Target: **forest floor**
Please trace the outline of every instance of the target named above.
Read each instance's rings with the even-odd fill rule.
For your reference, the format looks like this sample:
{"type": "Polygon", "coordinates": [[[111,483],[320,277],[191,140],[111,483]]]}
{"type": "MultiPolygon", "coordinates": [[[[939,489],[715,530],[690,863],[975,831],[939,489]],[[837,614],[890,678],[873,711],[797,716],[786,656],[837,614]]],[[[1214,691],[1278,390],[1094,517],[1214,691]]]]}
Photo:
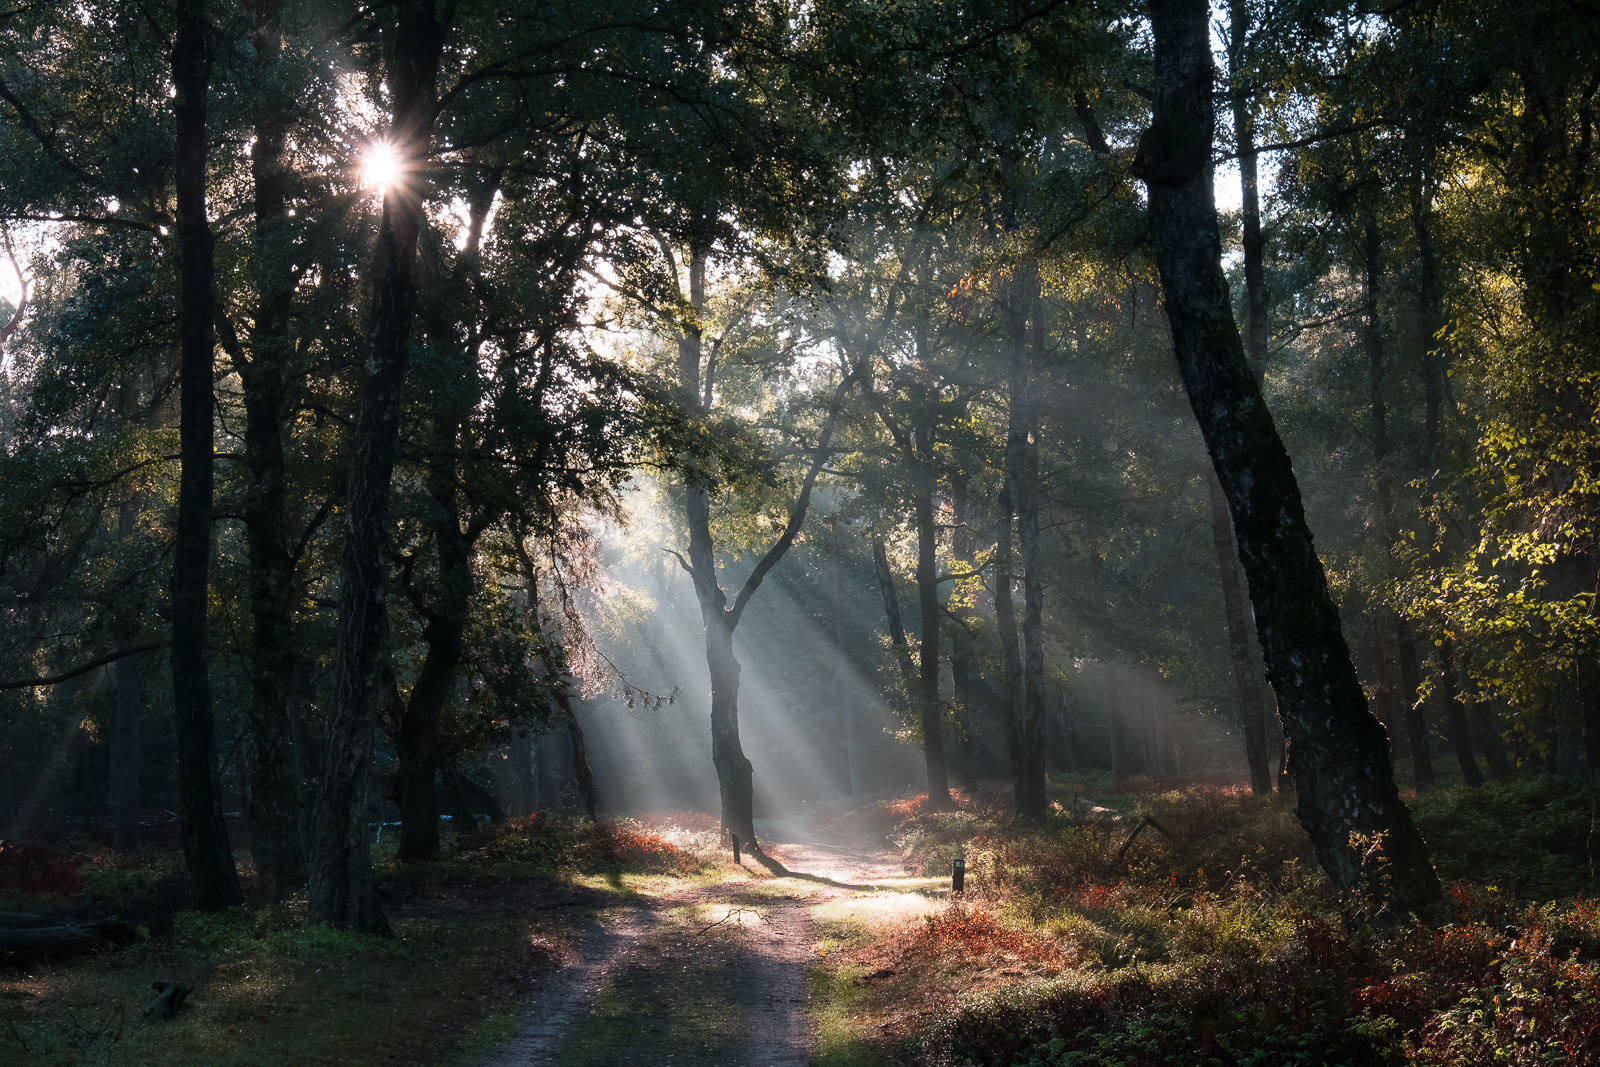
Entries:
{"type": "Polygon", "coordinates": [[[725,867],[710,878],[671,886],[654,885],[636,900],[599,912],[569,944],[565,961],[524,1004],[525,1020],[511,1041],[472,1062],[478,1067],[590,1067],[630,1063],[660,1063],[700,1067],[803,1067],[811,1061],[818,1027],[810,1007],[813,968],[841,926],[910,918],[933,911],[948,888],[941,879],[906,877],[897,853],[824,844],[807,834],[770,824],[757,827],[770,841],[763,856],[725,867]]]}
{"type": "Polygon", "coordinates": [[[303,899],[204,915],[184,910],[182,861],[173,849],[119,859],[104,849],[0,844],[0,928],[16,910],[62,919],[117,915],[141,927],[138,941],[98,955],[0,970],[0,1063],[78,1065],[585,1067],[626,1064],[852,1067],[969,1063],[992,1067],[1124,1067],[1147,1064],[1292,1063],[1310,1067],[1490,1062],[1600,1064],[1600,906],[1586,896],[1587,793],[1579,786],[1525,773],[1513,783],[1408,794],[1449,894],[1449,916],[1422,923],[1372,919],[1375,902],[1334,894],[1316,869],[1287,797],[1253,798],[1237,784],[1052,776],[1053,815],[1040,826],[1016,827],[1001,789],[962,797],[958,812],[927,813],[924,797],[876,802],[809,828],[760,825],[768,853],[736,865],[718,845],[715,818],[690,812],[595,824],[554,814],[514,822],[450,844],[443,862],[400,866],[378,849],[379,890],[395,936],[354,935],[305,924],[303,899]],[[141,1023],[153,980],[191,984],[196,991],[175,1020],[141,1023]],[[952,898],[948,878],[956,854],[967,858],[966,894],[952,898]]]}

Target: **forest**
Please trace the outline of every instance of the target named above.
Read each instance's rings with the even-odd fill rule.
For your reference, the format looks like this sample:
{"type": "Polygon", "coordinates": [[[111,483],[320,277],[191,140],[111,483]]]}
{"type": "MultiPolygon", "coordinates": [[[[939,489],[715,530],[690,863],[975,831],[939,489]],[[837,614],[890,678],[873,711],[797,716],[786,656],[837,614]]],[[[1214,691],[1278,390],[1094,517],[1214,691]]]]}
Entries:
{"type": "Polygon", "coordinates": [[[370,0],[7,0],[0,12],[0,1030],[3,1063],[1126,1066],[1600,1063],[1600,241],[1600,7],[1585,0],[994,0],[370,0]]]}

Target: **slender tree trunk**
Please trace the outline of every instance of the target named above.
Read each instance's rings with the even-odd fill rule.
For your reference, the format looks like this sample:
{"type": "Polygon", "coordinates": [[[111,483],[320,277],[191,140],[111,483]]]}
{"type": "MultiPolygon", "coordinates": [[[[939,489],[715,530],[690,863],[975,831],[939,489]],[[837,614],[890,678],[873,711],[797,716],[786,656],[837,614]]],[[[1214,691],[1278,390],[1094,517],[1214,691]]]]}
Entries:
{"type": "Polygon", "coordinates": [[[937,529],[934,516],[933,433],[931,427],[921,427],[914,432],[919,472],[914,505],[918,553],[916,572],[921,622],[917,697],[923,736],[924,759],[928,785],[928,811],[953,811],[945,760],[939,690],[940,636],[942,617],[938,596],[937,551],[937,529]]]}
{"type": "Polygon", "coordinates": [[[1270,351],[1269,294],[1266,287],[1264,269],[1264,239],[1261,223],[1258,171],[1258,155],[1254,138],[1256,124],[1248,85],[1243,84],[1243,52],[1251,30],[1249,6],[1244,0],[1230,0],[1231,42],[1230,73],[1235,84],[1231,96],[1232,117],[1241,185],[1241,246],[1247,302],[1247,315],[1244,341],[1251,369],[1259,383],[1264,377],[1270,351]]]}
{"type": "Polygon", "coordinates": [[[138,656],[128,655],[118,660],[115,668],[116,706],[111,762],[111,790],[113,810],[113,844],[118,853],[130,854],[138,851],[140,796],[139,753],[141,704],[138,656]]]}
{"type": "MultiPolygon", "coordinates": [[[[115,666],[116,702],[110,766],[110,788],[113,813],[113,845],[119,853],[130,854],[138,851],[140,792],[140,722],[142,710],[139,661],[135,655],[128,654],[132,643],[124,638],[119,644],[119,651],[126,653],[118,659],[115,666]]],[[[125,543],[134,532],[141,501],[139,495],[123,502],[119,509],[118,540],[125,543]]],[[[131,379],[124,382],[119,400],[119,415],[130,419],[137,402],[137,388],[131,379]]]]}
{"type": "Polygon", "coordinates": [[[1386,737],[1366,706],[1320,561],[1314,553],[1293,468],[1261,395],[1234,323],[1223,273],[1212,183],[1213,83],[1208,12],[1205,0],[1151,0],[1155,60],[1155,93],[1151,126],[1141,141],[1133,170],[1148,186],[1151,237],[1170,318],[1179,369],[1229,505],[1257,619],[1258,632],[1291,748],[1299,816],[1329,877],[1341,890],[1353,887],[1363,872],[1351,836],[1381,834],[1399,907],[1432,910],[1443,897],[1425,846],[1395,788],[1386,737]]]}
{"type": "Polygon", "coordinates": [[[1413,631],[1408,620],[1397,616],[1397,652],[1408,752],[1412,760],[1414,785],[1421,790],[1435,785],[1436,777],[1428,744],[1428,728],[1425,703],[1417,697],[1420,686],[1420,668],[1413,631]]]}
{"type": "Polygon", "coordinates": [[[1393,740],[1398,719],[1394,710],[1395,665],[1391,646],[1383,624],[1383,610],[1376,607],[1368,613],[1367,618],[1376,668],[1376,687],[1372,703],[1375,716],[1391,735],[1391,753],[1395,750],[1393,740]]]}
{"type": "Polygon", "coordinates": [[[536,638],[540,651],[540,659],[551,685],[553,698],[566,725],[571,748],[573,773],[587,817],[593,822],[597,820],[597,796],[591,766],[588,760],[585,737],[572,703],[564,654],[546,632],[540,615],[539,576],[526,546],[527,536],[520,531],[516,541],[516,551],[522,566],[527,596],[527,615],[529,628],[536,638]]]}
{"type": "MultiPolygon", "coordinates": [[[[950,655],[956,733],[951,763],[955,777],[961,788],[971,794],[977,788],[975,741],[971,717],[972,703],[972,671],[976,644],[969,629],[970,612],[959,602],[950,612],[956,624],[952,629],[952,645],[950,655]]],[[[966,569],[972,569],[973,556],[967,476],[959,473],[951,477],[951,495],[955,526],[952,536],[952,559],[966,569]]]]}
{"type": "Polygon", "coordinates": [[[1445,635],[1440,646],[1440,693],[1446,709],[1449,738],[1465,782],[1470,787],[1482,786],[1484,779],[1473,755],[1466,709],[1460,697],[1454,661],[1453,640],[1445,635]]]}
{"type": "Polygon", "coordinates": [[[172,58],[177,136],[175,175],[180,273],[179,329],[181,354],[180,475],[179,504],[170,597],[172,628],[171,660],[185,859],[194,884],[196,905],[202,910],[217,910],[241,903],[242,897],[226,826],[221,813],[213,714],[207,662],[207,619],[213,488],[214,378],[213,347],[213,241],[206,215],[207,99],[210,67],[204,0],[186,0],[180,5],[172,58]]]}
{"type": "Polygon", "coordinates": [[[471,554],[474,537],[462,531],[455,490],[456,429],[446,425],[441,436],[445,458],[436,459],[436,469],[428,478],[428,495],[435,511],[434,538],[438,569],[439,594],[430,606],[419,593],[412,600],[426,621],[421,634],[428,651],[399,721],[395,741],[398,764],[396,783],[402,823],[397,858],[402,862],[426,862],[439,857],[438,815],[434,784],[442,760],[440,724],[463,652],[473,585],[471,554]]]}
{"type": "Polygon", "coordinates": [[[1506,754],[1506,747],[1502,723],[1492,701],[1476,701],[1470,707],[1469,711],[1477,746],[1482,749],[1491,776],[1501,782],[1510,781],[1513,776],[1511,766],[1506,754]]]}
{"type": "Polygon", "coordinates": [[[281,0],[255,0],[252,13],[258,79],[264,98],[251,152],[255,223],[255,263],[259,289],[249,360],[238,365],[245,406],[245,467],[248,479],[244,513],[250,571],[253,659],[252,668],[250,817],[253,861],[268,898],[276,901],[305,879],[306,869],[298,826],[298,810],[288,708],[296,657],[292,625],[295,567],[288,527],[287,483],[283,450],[284,396],[293,287],[293,242],[287,215],[288,170],[283,161],[287,135],[286,106],[274,87],[281,45],[281,0]]]}
{"type": "Polygon", "coordinates": [[[845,612],[842,551],[840,520],[836,514],[829,524],[832,565],[830,573],[834,620],[835,658],[835,687],[842,714],[846,760],[847,780],[850,798],[854,801],[861,792],[853,698],[853,680],[849,665],[845,632],[845,612]]]}
{"type": "Polygon", "coordinates": [[[892,571],[887,559],[886,546],[881,538],[875,537],[872,543],[875,571],[884,605],[891,639],[891,646],[898,662],[903,683],[907,694],[914,697],[918,690],[918,676],[910,654],[909,645],[904,627],[892,571]]]}
{"type": "MultiPolygon", "coordinates": [[[[1023,693],[1019,771],[1014,792],[1016,816],[1025,821],[1041,821],[1048,812],[1045,757],[1047,712],[1044,689],[1043,608],[1043,564],[1040,540],[1040,515],[1038,453],[1040,432],[1034,388],[1044,365],[1046,338],[1038,263],[1030,261],[1023,273],[1020,289],[1032,324],[1032,347],[1013,349],[1012,389],[1021,386],[1020,398],[1025,429],[1015,502],[1017,509],[1017,531],[1024,568],[1024,608],[1022,626],[1023,693]]],[[[1020,395],[1014,394],[1012,400],[1014,407],[1020,395]]]]}
{"type": "Polygon", "coordinates": [[[1424,434],[1419,446],[1418,467],[1423,476],[1427,478],[1440,433],[1444,398],[1444,352],[1437,336],[1444,327],[1443,301],[1438,278],[1437,264],[1426,214],[1427,180],[1425,176],[1420,187],[1414,191],[1411,207],[1413,227],[1418,246],[1419,285],[1418,298],[1419,315],[1424,333],[1424,346],[1420,361],[1424,386],[1424,434]]]}
{"type": "Polygon", "coordinates": [[[378,904],[372,876],[365,810],[375,717],[374,701],[388,629],[385,565],[390,483],[396,456],[401,393],[408,357],[414,302],[414,263],[423,213],[422,165],[427,158],[438,99],[437,78],[447,26],[436,19],[432,0],[399,0],[393,50],[387,76],[394,109],[391,135],[397,156],[413,169],[386,187],[372,272],[373,297],[364,360],[365,374],[358,390],[343,550],[334,699],[329,721],[309,891],[311,920],[357,930],[388,931],[388,924],[378,904]]]}
{"type": "MultiPolygon", "coordinates": [[[[1393,578],[1392,551],[1400,541],[1394,505],[1391,448],[1387,432],[1388,364],[1380,315],[1381,232],[1375,219],[1369,216],[1365,221],[1363,269],[1363,340],[1368,356],[1368,378],[1377,528],[1384,539],[1385,575],[1393,578]]],[[[1396,617],[1400,641],[1400,691],[1404,714],[1385,719],[1385,725],[1403,722],[1408,753],[1413,761],[1413,778],[1419,786],[1433,781],[1431,760],[1426,750],[1425,730],[1413,729],[1413,721],[1423,715],[1415,697],[1420,680],[1417,672],[1414,642],[1407,648],[1410,637],[1409,625],[1396,617]]],[[[1383,607],[1372,623],[1381,658],[1386,650],[1385,621],[1396,613],[1383,607]]]]}
{"type": "Polygon", "coordinates": [[[1253,796],[1267,796],[1272,792],[1272,777],[1269,761],[1266,709],[1260,686],[1255,680],[1256,668],[1249,647],[1248,625],[1237,565],[1237,556],[1227,501],[1214,470],[1209,468],[1204,471],[1210,504],[1214,547],[1223,594],[1231,661],[1240,707],[1241,722],[1253,796]]]}

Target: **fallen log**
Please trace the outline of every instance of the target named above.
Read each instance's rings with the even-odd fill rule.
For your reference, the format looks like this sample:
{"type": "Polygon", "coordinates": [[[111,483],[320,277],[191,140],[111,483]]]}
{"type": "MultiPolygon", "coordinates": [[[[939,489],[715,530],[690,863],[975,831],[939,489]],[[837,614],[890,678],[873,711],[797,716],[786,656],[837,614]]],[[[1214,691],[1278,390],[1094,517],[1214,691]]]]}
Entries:
{"type": "Polygon", "coordinates": [[[152,982],[152,988],[159,994],[144,1011],[144,1017],[147,1023],[159,1022],[174,1017],[181,1008],[188,995],[193,992],[193,988],[177,982],[165,981],[152,982]]]}
{"type": "Polygon", "coordinates": [[[132,925],[115,919],[98,922],[22,929],[0,930],[0,962],[14,965],[47,959],[60,959],[122,945],[137,940],[137,932],[132,925]]]}

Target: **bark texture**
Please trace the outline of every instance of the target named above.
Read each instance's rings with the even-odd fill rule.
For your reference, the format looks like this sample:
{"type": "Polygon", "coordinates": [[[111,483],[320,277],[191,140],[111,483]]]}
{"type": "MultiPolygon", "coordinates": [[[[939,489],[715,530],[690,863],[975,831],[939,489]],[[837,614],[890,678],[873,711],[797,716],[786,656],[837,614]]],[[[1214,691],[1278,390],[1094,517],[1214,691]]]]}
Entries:
{"type": "Polygon", "coordinates": [[[372,876],[365,811],[382,651],[388,633],[385,558],[390,483],[396,456],[400,402],[414,311],[414,265],[423,212],[421,165],[428,155],[438,98],[437,78],[447,25],[436,17],[436,6],[428,0],[401,0],[395,6],[397,25],[386,74],[393,105],[391,137],[397,156],[412,168],[386,188],[371,275],[373,295],[351,451],[352,470],[347,492],[333,705],[330,711],[309,883],[310,919],[356,930],[387,931],[388,923],[379,907],[372,876]]]}
{"type": "Polygon", "coordinates": [[[1212,182],[1213,80],[1207,7],[1204,0],[1151,0],[1150,9],[1154,40],[1155,88],[1152,124],[1141,140],[1133,170],[1148,185],[1150,232],[1170,318],[1179,369],[1229,505],[1256,616],[1258,633],[1290,745],[1291,770],[1298,796],[1297,816],[1313,841],[1319,860],[1337,887],[1351,888],[1363,873],[1351,836],[1382,834],[1396,901],[1402,908],[1432,910],[1443,898],[1423,841],[1395,788],[1386,737],[1368,710],[1307,525],[1292,465],[1260,393],[1234,322],[1223,272],[1212,182]]]}
{"type": "Polygon", "coordinates": [[[177,140],[175,171],[176,221],[180,266],[180,482],[170,597],[172,629],[171,662],[185,861],[194,884],[196,905],[202,910],[221,910],[243,900],[220,803],[212,705],[207,662],[207,609],[212,516],[214,427],[213,240],[206,213],[207,100],[210,66],[205,9],[202,0],[187,0],[179,6],[172,61],[177,140]]]}

